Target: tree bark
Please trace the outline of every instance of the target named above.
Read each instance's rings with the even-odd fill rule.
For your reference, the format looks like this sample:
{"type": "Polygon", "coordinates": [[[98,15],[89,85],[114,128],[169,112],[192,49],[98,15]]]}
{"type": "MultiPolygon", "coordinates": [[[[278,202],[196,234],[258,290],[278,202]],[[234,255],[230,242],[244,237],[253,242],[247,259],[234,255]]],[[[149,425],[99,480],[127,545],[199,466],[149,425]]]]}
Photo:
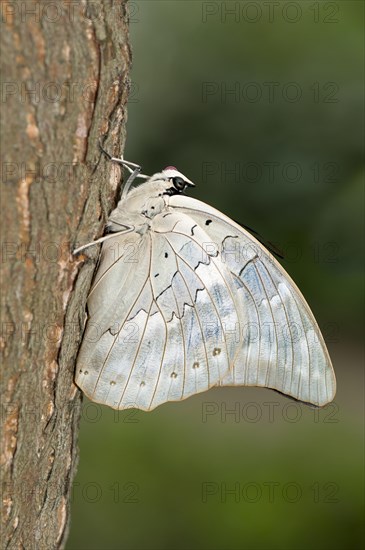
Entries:
{"type": "Polygon", "coordinates": [[[105,147],[117,157],[124,150],[126,106],[129,87],[130,54],[126,0],[106,0],[58,2],[20,1],[2,2],[2,225],[2,286],[3,292],[1,345],[3,356],[2,399],[2,483],[3,513],[2,548],[50,549],[63,547],[67,534],[72,484],[78,460],[77,437],[81,406],[80,393],[73,381],[75,360],[83,329],[86,299],[98,251],[91,248],[87,255],[72,256],[72,249],[101,235],[107,214],[115,204],[119,189],[120,168],[107,162],[98,149],[98,139],[102,138],[105,147]]]}

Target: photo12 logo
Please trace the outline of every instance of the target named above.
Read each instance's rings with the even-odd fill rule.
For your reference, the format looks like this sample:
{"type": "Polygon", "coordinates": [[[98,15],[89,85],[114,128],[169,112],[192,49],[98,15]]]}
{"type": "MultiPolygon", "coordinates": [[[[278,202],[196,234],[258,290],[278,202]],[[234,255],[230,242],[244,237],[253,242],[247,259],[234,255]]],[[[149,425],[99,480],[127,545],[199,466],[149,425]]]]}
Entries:
{"type": "Polygon", "coordinates": [[[314,2],[258,1],[203,1],[201,5],[201,20],[203,24],[212,23],[217,23],[226,24],[230,23],[241,24],[268,23],[279,23],[294,24],[304,20],[313,23],[335,24],[340,22],[340,7],[338,2],[314,2]]]}
{"type": "Polygon", "coordinates": [[[278,401],[266,401],[262,403],[253,401],[245,402],[241,402],[237,401],[228,403],[224,401],[203,401],[201,408],[201,419],[202,423],[206,423],[214,421],[224,423],[251,423],[266,422],[270,423],[279,422],[284,422],[292,424],[309,419],[315,423],[337,424],[340,421],[339,416],[339,406],[333,402],[322,408],[311,408],[298,402],[290,401],[283,404],[278,401]]]}
{"type": "MultiPolygon", "coordinates": [[[[88,22],[97,20],[103,18],[104,7],[102,3],[96,1],[68,0],[59,1],[54,0],[28,1],[12,1],[2,0],[1,5],[1,21],[7,25],[23,23],[25,24],[31,22],[40,24],[45,23],[57,25],[64,25],[82,19],[88,22]]],[[[122,19],[125,15],[125,10],[123,3],[113,2],[107,7],[111,17],[122,19]]],[[[130,2],[129,12],[130,22],[138,22],[137,14],[138,12],[138,6],[137,2],[130,2]]]]}
{"type": "Polygon", "coordinates": [[[204,481],[201,485],[201,499],[202,503],[214,502],[222,504],[231,503],[246,503],[253,504],[265,501],[269,503],[282,502],[293,504],[303,501],[318,503],[335,504],[339,503],[339,486],[336,482],[330,481],[323,482],[315,481],[310,485],[305,484],[293,481],[282,482],[269,480],[260,482],[255,481],[235,482],[228,482],[204,481]]]}

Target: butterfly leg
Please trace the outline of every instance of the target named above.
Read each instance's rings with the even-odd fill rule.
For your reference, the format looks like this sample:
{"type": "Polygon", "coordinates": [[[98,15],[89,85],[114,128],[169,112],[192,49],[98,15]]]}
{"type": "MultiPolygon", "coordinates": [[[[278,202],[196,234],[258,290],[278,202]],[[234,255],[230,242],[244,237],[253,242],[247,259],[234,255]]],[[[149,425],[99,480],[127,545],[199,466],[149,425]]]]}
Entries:
{"type": "Polygon", "coordinates": [[[146,179],[150,177],[151,176],[145,175],[140,173],[142,169],[141,166],[135,163],[128,161],[124,160],[123,158],[119,158],[111,156],[102,146],[100,140],[99,143],[99,147],[101,150],[106,156],[110,161],[115,162],[124,166],[130,173],[131,174],[135,174],[133,173],[137,172],[137,176],[134,177],[138,177],[146,179]]]}
{"type": "Polygon", "coordinates": [[[132,184],[136,178],[148,179],[150,176],[141,173],[141,166],[135,163],[114,157],[111,156],[102,146],[99,139],[99,146],[101,150],[107,157],[111,161],[120,164],[126,168],[130,173],[130,175],[123,187],[122,198],[126,196],[132,184]]]}
{"type": "Polygon", "coordinates": [[[112,238],[118,235],[122,234],[126,234],[132,232],[135,228],[132,226],[125,225],[125,229],[122,230],[117,232],[109,233],[109,234],[98,239],[97,240],[79,247],[72,252],[73,255],[75,255],[87,248],[100,243],[110,238],[112,238]]]}

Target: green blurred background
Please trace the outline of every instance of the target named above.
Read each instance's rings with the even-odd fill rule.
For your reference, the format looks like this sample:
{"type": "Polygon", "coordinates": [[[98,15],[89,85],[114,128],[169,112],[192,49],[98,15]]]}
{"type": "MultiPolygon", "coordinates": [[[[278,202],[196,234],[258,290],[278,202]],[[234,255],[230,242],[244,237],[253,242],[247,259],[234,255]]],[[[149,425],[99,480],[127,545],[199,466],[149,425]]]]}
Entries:
{"type": "Polygon", "coordinates": [[[282,263],[304,293],[321,326],[331,354],[338,381],[336,401],[320,412],[301,406],[269,390],[250,388],[215,389],[178,404],[166,404],[151,413],[128,411],[118,413],[84,400],[80,437],[80,464],[74,487],[71,534],[66,549],[207,549],[356,549],[362,547],[363,489],[363,199],[363,3],[359,1],[321,2],[216,2],[147,0],[130,3],[132,44],[134,53],[126,158],[142,164],[145,172],[152,174],[167,165],[175,165],[198,185],[192,194],[254,229],[284,252],[282,263]]]}

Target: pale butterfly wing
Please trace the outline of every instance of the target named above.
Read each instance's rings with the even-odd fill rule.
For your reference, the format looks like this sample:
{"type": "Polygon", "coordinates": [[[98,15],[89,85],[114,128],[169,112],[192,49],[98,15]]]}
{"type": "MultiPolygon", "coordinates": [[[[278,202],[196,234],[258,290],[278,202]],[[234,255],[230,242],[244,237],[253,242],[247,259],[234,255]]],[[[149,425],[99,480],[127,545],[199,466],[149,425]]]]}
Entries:
{"type": "Polygon", "coordinates": [[[109,227],[115,231],[124,226],[126,231],[104,237],[100,261],[88,300],[88,318],[76,368],[76,383],[94,401],[119,409],[133,407],[149,411],[166,401],[178,401],[217,385],[245,385],[271,388],[304,402],[322,406],[334,399],[336,385],[334,373],[324,341],[312,313],[297,287],[279,264],[253,236],[223,214],[202,202],[181,195],[186,186],[194,184],[172,166],[148,179],[148,183],[129,191],[128,185],[118,205],[109,218],[109,227]]]}
{"type": "Polygon", "coordinates": [[[101,258],[88,300],[88,319],[77,363],[76,383],[92,400],[119,409],[134,407],[149,411],[164,402],[184,399],[218,384],[229,372],[237,352],[237,344],[232,330],[239,322],[240,298],[234,294],[235,280],[216,252],[204,250],[204,243],[209,241],[208,234],[184,213],[165,212],[153,218],[151,230],[144,234],[118,235],[103,244],[101,258]]]}
{"type": "Polygon", "coordinates": [[[297,287],[281,266],[263,246],[248,232],[220,212],[202,202],[183,196],[172,196],[169,204],[175,210],[189,216],[199,227],[203,227],[208,236],[206,248],[211,251],[215,250],[222,263],[233,275],[225,281],[243,305],[239,312],[239,337],[238,353],[229,372],[220,380],[219,385],[242,385],[267,387],[289,395],[298,400],[320,406],[333,400],[336,390],[336,381],[330,358],[322,336],[311,310],[297,287]]]}

